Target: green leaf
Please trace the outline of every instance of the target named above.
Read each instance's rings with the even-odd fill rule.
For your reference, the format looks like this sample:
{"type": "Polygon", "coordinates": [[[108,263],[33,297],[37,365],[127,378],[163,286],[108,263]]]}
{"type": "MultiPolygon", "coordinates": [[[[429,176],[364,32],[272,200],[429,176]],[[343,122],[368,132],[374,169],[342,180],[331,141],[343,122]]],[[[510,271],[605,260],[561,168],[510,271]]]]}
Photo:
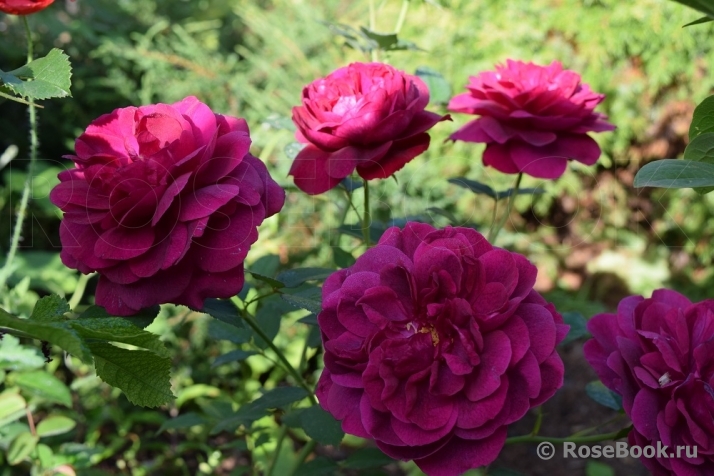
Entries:
{"type": "Polygon", "coordinates": [[[379,33],[364,27],[360,27],[360,31],[365,38],[369,40],[379,49],[386,51],[413,50],[421,50],[417,45],[412,42],[404,40],[398,38],[397,34],[393,33],[379,33]]]}
{"type": "Polygon", "coordinates": [[[284,152],[288,159],[293,160],[297,157],[298,153],[307,145],[301,143],[295,142],[287,144],[284,148],[284,152]]]}
{"type": "MultiPolygon", "coordinates": [[[[282,318],[287,313],[294,311],[293,306],[276,296],[272,296],[263,300],[262,304],[256,313],[255,320],[266,335],[271,342],[279,332],[282,318]]],[[[262,348],[266,348],[270,345],[261,338],[258,334],[254,335],[255,344],[262,348]]]]}
{"type": "Polygon", "coordinates": [[[244,328],[245,325],[239,314],[239,312],[235,305],[230,300],[210,299],[205,299],[203,312],[224,323],[240,328],[244,328]]]}
{"type": "Polygon", "coordinates": [[[634,183],[634,188],[649,187],[682,188],[710,187],[714,186],[714,164],[700,162],[670,159],[661,159],[647,164],[639,170],[635,178],[634,183]]]}
{"type": "Polygon", "coordinates": [[[705,16],[684,25],[683,24],[683,28],[686,27],[693,26],[699,24],[706,23],[714,21],[714,18],[707,16],[705,16]]]}
{"type": "Polygon", "coordinates": [[[81,338],[75,330],[70,327],[67,321],[61,322],[48,322],[17,318],[0,309],[0,326],[7,327],[21,331],[30,335],[36,339],[49,342],[60,347],[71,354],[76,356],[86,363],[92,363],[92,358],[91,353],[81,338]]]}
{"type": "Polygon", "coordinates": [[[332,33],[343,38],[347,46],[363,52],[369,52],[378,47],[377,43],[373,40],[367,38],[363,32],[359,31],[348,25],[336,23],[332,23],[318,20],[318,22],[328,27],[332,33]]]}
{"type": "Polygon", "coordinates": [[[714,17],[714,4],[709,0],[674,0],[674,1],[702,12],[711,17],[714,17]]]}
{"type": "Polygon", "coordinates": [[[53,295],[43,297],[37,301],[30,317],[30,320],[50,322],[64,320],[64,314],[70,311],[69,305],[65,299],[53,294],[53,295]]]}
{"type": "Polygon", "coordinates": [[[306,340],[306,345],[311,348],[319,348],[322,344],[322,340],[320,328],[317,326],[311,326],[309,330],[308,336],[306,340]]]}
{"type": "Polygon", "coordinates": [[[266,276],[262,275],[258,273],[247,270],[250,275],[257,280],[268,284],[275,289],[279,289],[285,287],[284,283],[276,279],[266,276]]]}
{"type": "MultiPolygon", "coordinates": [[[[545,190],[541,188],[521,188],[517,190],[517,195],[537,195],[544,194],[545,190]]],[[[511,189],[506,190],[497,192],[497,199],[500,200],[509,197],[513,195],[514,189],[511,189]]]]}
{"type": "Polygon", "coordinates": [[[248,425],[257,420],[267,415],[267,410],[273,408],[281,408],[305,398],[308,394],[304,389],[297,387],[277,387],[267,392],[253,402],[241,406],[232,416],[221,421],[211,430],[212,435],[226,430],[233,431],[242,425],[248,425]]]}
{"type": "Polygon", "coordinates": [[[34,450],[39,441],[39,437],[31,434],[28,430],[27,432],[20,433],[11,443],[7,453],[7,462],[12,466],[19,464],[25,460],[34,450]]]}
{"type": "Polygon", "coordinates": [[[352,179],[349,175],[340,181],[340,186],[342,186],[346,191],[350,193],[358,189],[363,187],[363,181],[352,179]]]}
{"type": "Polygon", "coordinates": [[[368,38],[372,40],[376,43],[378,48],[384,50],[388,50],[396,46],[399,42],[397,34],[391,33],[378,33],[364,27],[360,27],[360,31],[368,38]]]}
{"type": "Polygon", "coordinates": [[[308,395],[304,389],[299,387],[277,387],[267,392],[250,404],[255,408],[262,408],[266,409],[273,408],[280,408],[303,399],[308,395]]]}
{"type": "MultiPolygon", "coordinates": [[[[339,227],[337,231],[352,236],[361,240],[363,239],[362,224],[360,223],[356,223],[352,224],[346,224],[339,227]]],[[[373,243],[377,243],[386,229],[383,225],[374,222],[369,226],[370,241],[373,243]]]]}
{"type": "Polygon", "coordinates": [[[253,351],[235,350],[227,353],[218,357],[211,365],[212,368],[232,362],[241,361],[253,355],[256,355],[257,353],[253,351]]]}
{"type": "Polygon", "coordinates": [[[570,326],[569,332],[566,337],[561,343],[561,345],[566,345],[589,334],[586,327],[587,321],[581,313],[577,312],[564,312],[562,315],[564,323],[570,326]]]}
{"type": "Polygon", "coordinates": [[[276,130],[288,130],[294,132],[296,129],[296,127],[291,118],[292,117],[285,116],[275,113],[267,117],[262,123],[276,130]]]}
{"type": "Polygon", "coordinates": [[[292,288],[297,287],[308,281],[318,280],[322,281],[336,271],[335,269],[327,268],[320,268],[316,267],[312,268],[308,267],[309,268],[301,268],[285,271],[281,273],[277,276],[277,280],[284,284],[285,287],[292,288]]]}
{"type": "Polygon", "coordinates": [[[38,349],[21,345],[19,339],[10,334],[6,334],[0,341],[0,369],[5,369],[17,371],[32,370],[43,367],[45,363],[45,359],[38,349]]]}
{"type": "Polygon", "coordinates": [[[72,430],[76,426],[76,422],[72,419],[61,415],[50,415],[38,423],[36,430],[37,435],[41,437],[48,437],[66,433],[72,430]]]}
{"type": "Polygon", "coordinates": [[[302,426],[300,418],[301,413],[307,408],[295,408],[288,412],[283,415],[281,420],[283,424],[290,428],[301,428],[302,426]]]}
{"type": "Polygon", "coordinates": [[[24,398],[15,391],[10,389],[0,393],[0,429],[7,424],[20,418],[26,414],[26,402],[24,398]]]}
{"type": "Polygon", "coordinates": [[[497,198],[497,193],[489,186],[480,182],[462,177],[456,177],[448,179],[448,182],[464,188],[466,188],[476,194],[483,194],[495,199],[497,198]]]}
{"type": "Polygon", "coordinates": [[[316,300],[307,298],[301,296],[286,294],[281,294],[280,297],[295,307],[299,309],[304,309],[309,311],[315,314],[319,314],[322,310],[322,303],[316,300]]]}
{"type": "Polygon", "coordinates": [[[178,429],[189,428],[193,426],[205,424],[207,422],[206,418],[194,412],[189,412],[165,421],[160,427],[156,434],[159,434],[170,429],[178,429]]]}
{"type": "Polygon", "coordinates": [[[312,326],[317,326],[318,324],[317,319],[317,315],[313,313],[310,314],[298,320],[298,322],[306,324],[312,326]]]}
{"type": "Polygon", "coordinates": [[[280,265],[280,256],[273,254],[268,254],[263,256],[262,256],[253,263],[251,267],[251,271],[255,272],[263,276],[269,276],[271,277],[275,275],[280,265]]]}
{"type": "Polygon", "coordinates": [[[594,381],[587,384],[585,389],[588,396],[597,403],[617,411],[622,410],[622,397],[613,392],[602,384],[600,381],[594,381]]]}
{"type": "Polygon", "coordinates": [[[245,328],[238,328],[222,321],[214,320],[209,321],[208,332],[210,338],[218,340],[226,340],[238,344],[249,342],[253,335],[252,330],[245,328]]]}
{"type": "Polygon", "coordinates": [[[171,362],[169,358],[161,357],[152,352],[140,350],[127,350],[102,342],[88,343],[95,358],[95,368],[98,376],[107,383],[121,389],[132,404],[149,407],[156,407],[171,401],[174,397],[171,392],[170,375],[171,362]]]}
{"type": "Polygon", "coordinates": [[[37,59],[20,68],[7,73],[0,71],[0,80],[15,93],[21,96],[35,100],[70,96],[71,76],[71,67],[68,56],[60,50],[55,48],[50,51],[45,57],[37,59]]]}
{"type": "Polygon", "coordinates": [[[70,390],[64,383],[48,372],[38,370],[29,372],[14,374],[14,383],[23,390],[31,394],[42,398],[49,401],[71,407],[72,401],[70,390]]]}
{"type": "Polygon", "coordinates": [[[306,434],[321,444],[338,446],[345,435],[341,427],[341,423],[317,404],[304,410],[300,415],[302,427],[306,434]]]}
{"type": "Polygon", "coordinates": [[[82,318],[69,321],[69,323],[84,339],[97,339],[112,342],[118,342],[131,345],[152,351],[158,355],[164,357],[169,357],[170,353],[158,336],[142,329],[136,326],[128,320],[120,318],[111,317],[109,318],[82,318]]]}
{"type": "Polygon", "coordinates": [[[351,454],[347,459],[342,462],[341,466],[346,469],[361,470],[381,467],[394,462],[395,460],[385,454],[380,450],[376,448],[362,448],[351,454]]]}
{"type": "Polygon", "coordinates": [[[41,443],[36,446],[36,453],[32,456],[37,458],[36,460],[42,468],[52,467],[53,463],[54,455],[52,449],[48,446],[41,443]]]}
{"type": "Polygon", "coordinates": [[[615,472],[613,468],[606,464],[595,460],[589,460],[586,465],[585,472],[586,476],[615,476],[615,472]]]}
{"type": "MultiPolygon", "coordinates": [[[[714,164],[714,132],[705,132],[694,137],[686,148],[683,157],[686,160],[702,162],[714,164]]],[[[701,187],[693,189],[698,193],[703,195],[714,190],[712,187],[701,187]]]]}
{"type": "MultiPolygon", "coordinates": [[[[121,316],[116,318],[125,320],[142,329],[148,327],[153,322],[160,312],[160,306],[156,305],[141,310],[138,313],[131,316],[121,316]]],[[[117,316],[112,316],[102,307],[93,305],[88,307],[85,311],[80,314],[79,318],[90,318],[95,319],[102,318],[115,317],[117,316]]]]}
{"type": "Polygon", "coordinates": [[[443,217],[447,219],[452,224],[457,224],[461,222],[450,212],[441,208],[437,207],[430,207],[424,210],[430,214],[435,214],[443,217]]]}
{"type": "Polygon", "coordinates": [[[339,467],[336,463],[324,457],[318,457],[310,461],[299,466],[293,476],[331,476],[339,473],[338,471],[339,467]]]}
{"type": "Polygon", "coordinates": [[[434,104],[439,104],[444,105],[448,103],[452,95],[452,91],[450,85],[439,71],[425,66],[421,66],[416,69],[415,74],[417,76],[426,84],[430,94],[430,102],[434,104]]]}
{"type": "Polygon", "coordinates": [[[352,254],[338,247],[332,247],[333,257],[333,263],[340,268],[346,268],[351,266],[357,261],[352,254]]]}
{"type": "Polygon", "coordinates": [[[693,137],[691,141],[685,150],[683,160],[698,161],[702,161],[710,163],[714,160],[714,132],[707,131],[693,137]]]}

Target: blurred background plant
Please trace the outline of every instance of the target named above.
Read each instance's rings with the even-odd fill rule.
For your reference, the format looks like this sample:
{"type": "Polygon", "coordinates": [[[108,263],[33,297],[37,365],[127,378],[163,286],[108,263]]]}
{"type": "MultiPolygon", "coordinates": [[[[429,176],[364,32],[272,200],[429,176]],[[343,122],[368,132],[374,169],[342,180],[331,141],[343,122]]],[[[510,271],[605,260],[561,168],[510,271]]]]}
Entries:
{"type": "MultiPolygon", "coordinates": [[[[619,129],[596,137],[604,152],[597,167],[574,166],[555,184],[526,179],[523,187],[542,187],[545,193],[520,197],[498,243],[525,254],[540,267],[537,287],[563,311],[578,311],[586,317],[612,307],[622,296],[669,285],[695,300],[706,297],[714,279],[710,243],[714,235],[714,198],[685,190],[632,189],[635,172],[647,161],[682,154],[694,106],[714,90],[712,23],[681,29],[701,15],[680,5],[662,0],[511,0],[403,0],[378,0],[375,31],[361,30],[368,18],[368,0],[200,0],[60,0],[32,18],[39,36],[38,55],[46,54],[52,46],[63,48],[72,60],[74,99],[44,103],[40,124],[40,161],[34,173],[32,203],[7,297],[8,311],[28,316],[37,298],[49,293],[70,297],[79,279],[59,261],[59,212],[47,199],[58,172],[71,164],[61,157],[72,150],[74,138],[95,118],[120,106],[176,101],[194,94],[216,111],[246,118],[252,130],[253,152],[268,164],[272,174],[289,192],[284,212],[266,222],[248,258],[251,270],[268,277],[299,266],[344,267],[351,263],[361,247],[356,214],[349,206],[344,186],[315,198],[299,193],[286,176],[296,149],[290,115],[304,85],[351,61],[368,61],[375,45],[382,45],[381,59],[427,79],[432,93],[431,109],[443,113],[450,96],[463,90],[468,77],[511,58],[546,64],[555,59],[581,74],[594,90],[608,95],[600,108],[619,129]],[[398,42],[386,34],[399,29],[398,42]]],[[[221,419],[260,394],[257,389],[278,387],[285,377],[269,351],[262,356],[245,336],[226,339],[207,316],[166,305],[150,330],[161,335],[173,356],[172,384],[177,399],[168,410],[140,410],[92,375],[90,367],[57,353],[48,366],[32,344],[6,336],[0,345],[0,452],[0,474],[75,472],[85,474],[257,474],[259,470],[288,475],[306,438],[298,427],[280,435],[275,414],[214,435],[208,422],[221,419]],[[20,433],[32,435],[33,444],[11,446],[20,433]],[[294,444],[284,444],[276,463],[271,462],[279,437],[294,444]],[[52,395],[37,395],[38,387],[56,389],[52,395]],[[38,429],[28,433],[32,419],[38,429]]],[[[444,140],[470,118],[455,113],[453,123],[442,123],[433,129],[431,148],[391,179],[381,181],[371,189],[375,235],[390,224],[416,219],[488,230],[494,201],[446,180],[461,176],[503,191],[513,180],[481,166],[481,147],[444,140]]],[[[0,161],[0,255],[5,255],[24,182],[28,144],[24,105],[0,100],[0,151],[17,158],[0,161]]],[[[319,372],[314,327],[293,323],[305,312],[273,320],[289,310],[277,307],[264,324],[274,330],[277,343],[313,383],[319,372]],[[311,332],[313,345],[303,350],[298,344],[311,332]]],[[[324,446],[307,474],[353,473],[379,457],[344,459],[363,443],[348,436],[340,449],[324,446]]],[[[17,17],[1,16],[0,21],[0,69],[11,70],[24,64],[23,26],[17,17]]],[[[565,402],[577,402],[584,395],[582,377],[566,375],[565,402]]],[[[389,464],[385,474],[418,473],[414,466],[389,464]]],[[[597,421],[598,411],[572,410],[574,415],[597,421]]],[[[563,352],[580,359],[578,342],[570,342],[563,352]]],[[[560,433],[568,435],[577,424],[567,420],[560,433]]],[[[93,281],[80,304],[91,304],[93,281]]],[[[588,474],[611,474],[592,463],[588,474]]],[[[361,210],[361,195],[354,193],[354,205],[361,210]]],[[[260,280],[252,280],[253,287],[268,289],[260,280]]]]}

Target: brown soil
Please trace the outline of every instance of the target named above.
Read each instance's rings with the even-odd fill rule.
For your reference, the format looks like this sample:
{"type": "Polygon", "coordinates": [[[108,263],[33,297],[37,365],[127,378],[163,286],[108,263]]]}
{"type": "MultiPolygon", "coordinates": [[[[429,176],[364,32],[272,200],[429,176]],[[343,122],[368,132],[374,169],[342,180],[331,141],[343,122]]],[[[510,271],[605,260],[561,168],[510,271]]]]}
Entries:
{"type": "MultiPolygon", "coordinates": [[[[565,379],[563,387],[549,400],[543,406],[544,415],[540,433],[541,436],[565,437],[579,431],[604,423],[616,416],[616,412],[593,401],[585,394],[585,385],[598,378],[583,356],[581,341],[567,346],[559,351],[565,365],[565,379]]],[[[541,460],[536,454],[537,443],[523,443],[506,446],[497,460],[493,463],[492,468],[509,468],[529,476],[574,476],[585,475],[586,459],[563,458],[562,446],[556,445],[555,457],[547,461],[541,460]]],[[[612,467],[617,476],[646,476],[650,474],[639,461],[628,457],[624,459],[610,459],[602,458],[597,460],[612,467]]],[[[530,433],[536,420],[533,409],[525,418],[509,427],[509,436],[524,435],[530,433]]],[[[624,416],[615,422],[599,429],[597,433],[606,433],[618,430],[629,425],[629,420],[624,416]]],[[[614,445],[611,441],[594,444],[603,446],[614,445]]]]}

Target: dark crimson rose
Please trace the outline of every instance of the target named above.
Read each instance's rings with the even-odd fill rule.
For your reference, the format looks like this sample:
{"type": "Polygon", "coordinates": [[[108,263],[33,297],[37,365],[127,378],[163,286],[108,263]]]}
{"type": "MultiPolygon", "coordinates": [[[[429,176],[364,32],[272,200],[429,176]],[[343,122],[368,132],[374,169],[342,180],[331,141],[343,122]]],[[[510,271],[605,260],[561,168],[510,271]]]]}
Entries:
{"type": "Polygon", "coordinates": [[[524,256],[491,246],[483,236],[469,228],[436,229],[426,224],[410,223],[403,229],[389,228],[376,246],[365,252],[352,267],[337,271],[326,280],[323,289],[323,310],[318,317],[325,350],[325,366],[316,390],[321,406],[341,421],[344,432],[375,440],[378,447],[391,457],[413,461],[429,476],[457,476],[470,469],[486,465],[496,459],[505,442],[507,425],[521,419],[531,407],[542,404],[562,386],[564,367],[555,348],[569,330],[554,307],[533,290],[537,270],[524,256]]]}
{"type": "Polygon", "coordinates": [[[26,15],[34,13],[44,9],[54,2],[54,0],[0,0],[0,11],[8,14],[21,15],[26,15]]]}
{"type": "Polygon", "coordinates": [[[376,63],[353,63],[315,81],[303,89],[301,106],[293,107],[293,120],[297,127],[296,137],[299,142],[308,144],[296,157],[289,174],[294,176],[295,184],[303,191],[312,195],[330,190],[355,170],[365,180],[389,177],[418,155],[428,149],[430,138],[426,132],[438,122],[449,118],[424,110],[429,101],[429,90],[420,78],[402,72],[386,64],[376,63]]]}
{"type": "Polygon", "coordinates": [[[555,179],[564,173],[568,160],[575,160],[590,166],[596,163],[601,153],[599,146],[587,133],[609,131],[615,128],[603,114],[594,112],[594,108],[605,99],[605,95],[592,92],[587,84],[582,84],[580,75],[570,70],[564,70],[559,62],[555,61],[546,67],[507,59],[506,66],[498,65],[495,71],[484,72],[470,78],[466,93],[460,94],[451,99],[448,108],[453,111],[482,116],[468,123],[452,135],[450,139],[487,144],[483,157],[483,162],[504,173],[524,173],[538,178],[555,179]]]}
{"type": "Polygon", "coordinates": [[[593,337],[584,346],[585,357],[597,373],[604,385],[621,396],[625,412],[632,420],[634,428],[628,435],[629,444],[641,447],[665,445],[667,457],[641,458],[642,463],[656,476],[708,476],[714,473],[714,299],[693,303],[675,291],[659,289],[646,299],[641,296],[631,296],[620,301],[616,314],[598,314],[588,322],[588,329],[593,337]]]}
{"type": "Polygon", "coordinates": [[[250,247],[258,238],[257,228],[265,218],[278,212],[284,204],[285,193],[271,178],[264,164],[248,152],[251,142],[245,120],[213,113],[207,106],[193,96],[171,105],[163,104],[118,109],[95,120],[76,141],[76,155],[67,156],[77,167],[59,174],[60,183],[52,190],[50,198],[64,213],[60,231],[63,263],[84,273],[96,271],[100,274],[95,301],[114,315],[130,315],[146,307],[162,303],[184,304],[200,310],[206,297],[227,298],[239,292],[244,284],[243,262],[250,247]]]}

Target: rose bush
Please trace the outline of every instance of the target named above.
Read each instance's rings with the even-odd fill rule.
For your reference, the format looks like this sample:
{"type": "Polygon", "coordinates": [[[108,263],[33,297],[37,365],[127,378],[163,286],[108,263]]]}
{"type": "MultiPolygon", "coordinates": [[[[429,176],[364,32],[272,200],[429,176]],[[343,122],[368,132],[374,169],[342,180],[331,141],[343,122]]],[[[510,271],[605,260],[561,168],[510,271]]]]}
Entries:
{"type": "Polygon", "coordinates": [[[530,408],[546,401],[563,384],[563,364],[554,347],[568,332],[559,313],[533,289],[537,270],[524,256],[491,246],[481,234],[469,228],[436,229],[427,224],[411,223],[402,230],[395,227],[386,231],[377,245],[360,256],[352,267],[337,271],[326,280],[323,289],[323,310],[318,316],[325,352],[325,366],[316,391],[321,405],[341,421],[344,432],[375,440],[380,449],[396,459],[413,460],[428,475],[451,476],[493,462],[505,442],[507,425],[520,419],[530,408]]]}
{"type": "Polygon", "coordinates": [[[677,446],[688,446],[690,453],[682,452],[679,458],[641,458],[642,463],[656,475],[701,476],[714,474],[714,348],[714,299],[693,304],[685,296],[670,290],[662,289],[654,292],[651,298],[632,296],[621,301],[615,314],[601,314],[593,317],[588,323],[588,329],[593,336],[584,346],[585,357],[606,386],[621,396],[625,413],[631,417],[634,427],[627,437],[631,445],[657,447],[658,442],[669,447],[667,454],[674,454],[677,446]],[[696,457],[691,457],[695,445],[697,449],[696,457]]]}
{"type": "Polygon", "coordinates": [[[606,121],[607,117],[593,111],[606,95],[593,93],[587,84],[582,84],[580,75],[570,70],[564,70],[557,60],[545,67],[508,59],[506,66],[497,66],[495,71],[484,72],[470,78],[467,92],[451,98],[448,108],[453,111],[479,115],[482,117],[468,123],[449,137],[453,139],[487,144],[483,157],[483,163],[505,173],[524,173],[538,178],[555,179],[564,173],[569,159],[589,165],[596,163],[601,153],[599,146],[587,133],[614,130],[614,126],[606,121]]]}
{"type": "Polygon", "coordinates": [[[54,0],[0,0],[0,11],[8,14],[21,15],[26,15],[34,13],[44,9],[54,2],[54,0]]]}
{"type": "Polygon", "coordinates": [[[66,157],[73,160],[76,168],[59,173],[60,183],[51,192],[51,201],[65,212],[60,231],[63,248],[60,256],[65,264],[84,273],[99,272],[100,276],[96,292],[96,303],[116,315],[128,315],[148,306],[161,303],[184,304],[200,310],[206,297],[227,298],[239,292],[244,283],[243,262],[250,247],[258,237],[256,228],[265,218],[278,212],[284,204],[285,193],[271,178],[264,164],[249,153],[251,141],[245,120],[214,113],[193,96],[177,103],[121,108],[96,119],[76,141],[74,155],[66,157]]]}
{"type": "Polygon", "coordinates": [[[293,120],[297,127],[296,137],[299,142],[308,144],[296,157],[289,173],[301,190],[309,194],[319,194],[331,189],[355,170],[364,179],[387,178],[429,147],[430,138],[426,131],[438,122],[449,118],[424,110],[429,101],[429,90],[420,78],[402,72],[388,65],[379,63],[353,63],[315,81],[303,89],[301,106],[293,107],[293,120]]]}

